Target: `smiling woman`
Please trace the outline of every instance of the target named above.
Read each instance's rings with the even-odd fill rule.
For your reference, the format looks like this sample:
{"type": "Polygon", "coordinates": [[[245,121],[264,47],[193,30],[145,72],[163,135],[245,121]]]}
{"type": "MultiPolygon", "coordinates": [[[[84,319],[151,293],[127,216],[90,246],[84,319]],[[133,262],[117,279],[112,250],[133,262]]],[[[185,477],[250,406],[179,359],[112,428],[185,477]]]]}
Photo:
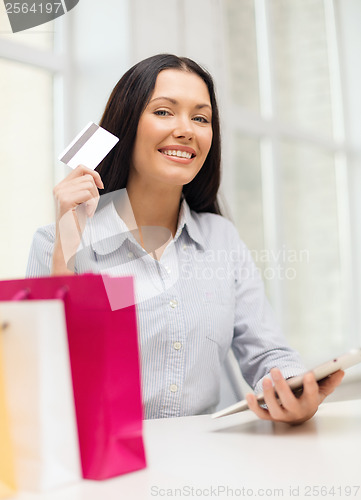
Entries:
{"type": "MultiPolygon", "coordinates": [[[[138,125],[137,132],[127,185],[128,194],[133,201],[137,197],[144,201],[147,194],[152,193],[152,196],[165,196],[176,202],[171,203],[168,210],[162,211],[174,219],[167,224],[174,237],[178,217],[179,201],[184,186],[190,183],[197,175],[204,163],[210,150],[212,142],[211,107],[208,89],[204,81],[197,75],[188,71],[168,69],[162,71],[157,79],[151,100],[141,115],[138,125]]],[[[141,221],[140,225],[155,225],[159,221],[159,214],[155,220],[141,221]]],[[[134,207],[139,206],[136,201],[134,207]]]]}
{"type": "Polygon", "coordinates": [[[214,412],[219,400],[221,367],[230,348],[236,353],[245,380],[258,391],[263,387],[268,410],[259,410],[253,396],[248,397],[249,406],[260,418],[299,423],[311,417],[320,403],[341,381],[342,373],[338,372],[319,388],[312,373],[304,379],[304,394],[297,400],[284,380],[305,371],[298,354],[286,344],[265,296],[263,284],[249,252],[232,224],[221,215],[217,201],[220,178],[220,136],[218,110],[211,76],[192,60],[162,53],[142,61],[129,70],[116,85],[106,106],[101,125],[119,138],[119,142],[95,172],[80,165],[54,188],[57,210],[56,223],[39,229],[35,236],[29,261],[28,275],[40,275],[93,272],[117,275],[133,275],[135,279],[141,357],[144,412],[147,419],[214,412]],[[268,376],[270,372],[282,405],[276,400],[274,390],[268,376]]]}
{"type": "MultiPolygon", "coordinates": [[[[197,212],[205,212],[220,213],[217,197],[220,181],[220,166],[221,148],[218,109],[212,77],[202,68],[192,60],[167,54],[161,54],[141,61],[126,72],[115,87],[107,103],[100,125],[121,139],[118,145],[103,161],[97,169],[103,180],[105,187],[103,194],[127,187],[134,144],[140,126],[146,115],[153,113],[161,119],[157,128],[163,123],[165,129],[175,125],[177,134],[177,127],[184,127],[184,120],[192,121],[192,125],[186,124],[185,132],[189,134],[189,126],[197,132],[199,138],[211,135],[211,145],[208,153],[204,157],[204,165],[198,175],[183,186],[183,193],[190,207],[197,212]]],[[[173,137],[172,141],[159,146],[191,146],[184,137],[176,141],[173,137]]],[[[200,165],[198,159],[195,164],[200,165]]]]}

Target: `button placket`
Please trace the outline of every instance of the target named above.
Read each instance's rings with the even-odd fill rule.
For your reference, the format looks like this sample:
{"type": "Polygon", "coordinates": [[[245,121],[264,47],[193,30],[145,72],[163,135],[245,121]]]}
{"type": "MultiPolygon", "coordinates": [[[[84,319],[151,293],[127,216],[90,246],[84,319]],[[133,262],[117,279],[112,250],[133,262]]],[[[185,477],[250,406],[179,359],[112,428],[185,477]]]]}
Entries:
{"type": "Polygon", "coordinates": [[[166,310],[165,314],[167,318],[167,333],[169,341],[166,357],[166,361],[167,371],[165,377],[163,404],[161,412],[162,417],[178,416],[180,410],[184,371],[184,357],[182,353],[183,344],[181,342],[184,335],[184,321],[181,314],[181,303],[180,298],[177,293],[177,289],[173,289],[175,294],[169,293],[168,297],[165,297],[165,303],[166,310]]]}

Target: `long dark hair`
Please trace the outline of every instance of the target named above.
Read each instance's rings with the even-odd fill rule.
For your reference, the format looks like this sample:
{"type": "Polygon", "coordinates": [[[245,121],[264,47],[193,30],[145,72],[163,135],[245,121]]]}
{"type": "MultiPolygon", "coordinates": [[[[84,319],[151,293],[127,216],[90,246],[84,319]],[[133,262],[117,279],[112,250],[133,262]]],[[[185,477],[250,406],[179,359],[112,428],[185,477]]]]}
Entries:
{"type": "Polygon", "coordinates": [[[148,58],[138,63],[126,72],[116,85],[111,94],[100,122],[102,127],[120,138],[119,142],[97,168],[102,178],[105,188],[99,192],[103,194],[112,192],[126,187],[137,130],[139,120],[150,99],[153,92],[158,74],[165,69],[177,69],[194,73],[200,76],[207,86],[209,92],[212,109],[212,128],[213,134],[211,148],[202,167],[194,179],[183,187],[183,194],[191,209],[197,212],[208,212],[221,214],[217,198],[220,181],[221,142],[220,135],[219,114],[216,99],[213,80],[210,74],[191,59],[168,54],[160,54],[148,58]]]}

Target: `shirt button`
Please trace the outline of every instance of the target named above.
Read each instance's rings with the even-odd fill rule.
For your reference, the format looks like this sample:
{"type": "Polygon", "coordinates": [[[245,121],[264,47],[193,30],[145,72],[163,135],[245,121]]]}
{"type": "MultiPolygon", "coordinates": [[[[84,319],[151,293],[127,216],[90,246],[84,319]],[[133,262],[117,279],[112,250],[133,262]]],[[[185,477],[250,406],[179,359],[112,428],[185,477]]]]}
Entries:
{"type": "Polygon", "coordinates": [[[177,307],[178,303],[178,301],[174,299],[169,302],[170,307],[175,308],[177,307]]]}
{"type": "Polygon", "coordinates": [[[170,270],[169,266],[165,265],[164,267],[167,273],[170,274],[171,272],[171,268],[170,270]]]}
{"type": "Polygon", "coordinates": [[[182,249],[185,250],[188,248],[188,245],[184,244],[183,243],[182,249]]]}
{"type": "Polygon", "coordinates": [[[180,350],[182,348],[182,344],[179,342],[175,342],[173,345],[174,349],[176,350],[180,350]]]}
{"type": "Polygon", "coordinates": [[[127,256],[129,257],[127,258],[131,258],[130,259],[134,257],[134,256],[133,252],[128,252],[127,256]]]}
{"type": "Polygon", "coordinates": [[[177,385],[173,384],[171,385],[170,386],[170,391],[173,392],[177,392],[178,388],[177,385]]]}

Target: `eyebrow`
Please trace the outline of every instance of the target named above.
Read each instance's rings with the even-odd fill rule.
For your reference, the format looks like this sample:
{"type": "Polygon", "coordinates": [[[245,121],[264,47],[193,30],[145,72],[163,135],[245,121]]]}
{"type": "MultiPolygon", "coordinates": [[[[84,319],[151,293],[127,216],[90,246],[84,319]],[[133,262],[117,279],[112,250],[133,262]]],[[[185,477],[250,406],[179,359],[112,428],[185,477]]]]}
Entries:
{"type": "MultiPolygon", "coordinates": [[[[160,100],[165,100],[169,101],[173,104],[175,105],[178,104],[178,101],[172,98],[164,96],[160,96],[160,97],[155,98],[150,101],[149,104],[155,101],[160,100]]],[[[199,104],[195,105],[196,110],[197,109],[200,109],[206,107],[208,107],[212,112],[212,108],[210,104],[205,103],[203,104],[199,104]]]]}

